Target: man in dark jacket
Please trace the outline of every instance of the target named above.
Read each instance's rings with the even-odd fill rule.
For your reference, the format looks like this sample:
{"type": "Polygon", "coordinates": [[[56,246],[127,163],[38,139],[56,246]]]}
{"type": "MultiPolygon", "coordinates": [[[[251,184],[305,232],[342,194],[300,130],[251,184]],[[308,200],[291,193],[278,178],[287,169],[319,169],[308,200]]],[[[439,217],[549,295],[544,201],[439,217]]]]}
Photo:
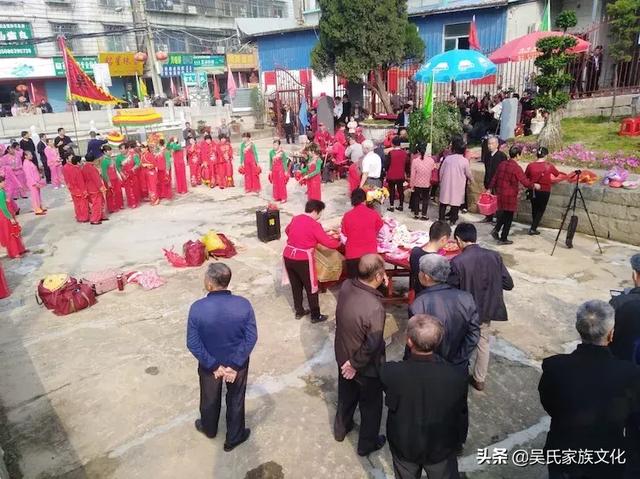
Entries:
{"type": "Polygon", "coordinates": [[[342,285],[337,303],[336,314],[335,352],[339,370],[338,387],[338,402],[334,426],[334,436],[337,441],[341,442],[353,427],[353,416],[357,406],[360,410],[361,420],[358,443],[358,455],[365,456],[383,447],[386,441],[385,436],[379,434],[382,411],[382,387],[379,377],[380,366],[385,362],[385,344],[383,336],[385,317],[385,311],[381,300],[382,295],[377,289],[382,284],[387,282],[384,263],[381,257],[375,254],[367,254],[360,259],[358,278],[346,280],[342,285]]]}
{"type": "Polygon", "coordinates": [[[41,162],[43,166],[44,173],[47,185],[51,183],[51,172],[46,158],[45,149],[47,145],[47,137],[45,133],[40,133],[39,137],[39,141],[37,145],[37,151],[41,162]]]}
{"type": "Polygon", "coordinates": [[[628,461],[630,449],[626,430],[632,415],[640,411],[640,368],[630,362],[616,359],[607,347],[613,336],[614,312],[610,305],[602,301],[594,300],[582,304],[577,311],[576,329],[580,335],[582,342],[573,353],[556,355],[545,359],[542,364],[543,373],[538,387],[542,406],[552,419],[545,446],[547,454],[550,479],[619,479],[638,476],[625,474],[626,465],[621,462],[628,461]],[[591,461],[586,461],[578,455],[575,462],[567,464],[562,461],[563,453],[557,461],[549,453],[567,450],[592,452],[591,461]],[[599,460],[598,451],[607,451],[604,460],[599,460]]]}
{"type": "MultiPolygon", "coordinates": [[[[484,189],[489,189],[489,185],[496,171],[499,164],[507,158],[505,153],[499,150],[499,142],[498,137],[491,135],[486,139],[486,148],[482,147],[482,155],[481,160],[485,167],[484,184],[484,189]]],[[[493,220],[493,215],[489,215],[481,222],[486,223],[491,223],[493,220]]]]}
{"type": "Polygon", "coordinates": [[[636,254],[631,257],[632,277],[634,288],[612,298],[610,302],[615,311],[615,324],[613,340],[611,344],[610,348],[615,356],[620,359],[629,360],[640,366],[640,254],[636,254]]]}
{"type": "Polygon", "coordinates": [[[233,295],[227,288],[231,279],[231,271],[223,262],[209,265],[205,277],[205,288],[209,292],[207,296],[195,302],[189,310],[187,333],[187,347],[198,361],[198,371],[200,386],[200,410],[201,418],[195,421],[196,429],[212,439],[217,435],[223,382],[227,383],[226,404],[227,429],[224,450],[228,452],[247,440],[251,430],[245,427],[245,398],[249,361],[249,357],[257,341],[257,331],[254,311],[249,301],[242,297],[233,295]]]}
{"type": "Polygon", "coordinates": [[[433,254],[423,256],[420,260],[420,267],[419,280],[425,288],[418,295],[410,307],[410,315],[423,314],[432,315],[442,322],[445,330],[445,338],[435,352],[444,359],[458,368],[460,372],[466,376],[468,372],[469,359],[476,347],[480,336],[480,324],[475,302],[471,294],[448,285],[447,281],[451,271],[449,261],[440,255],[433,254]]]}
{"type": "Polygon", "coordinates": [[[444,337],[444,328],[438,319],[427,315],[416,315],[409,320],[407,332],[407,344],[412,354],[406,361],[387,363],[381,369],[381,379],[386,395],[386,403],[388,407],[387,433],[392,454],[396,479],[413,479],[421,476],[424,469],[430,479],[459,478],[456,454],[457,448],[463,439],[458,427],[467,410],[467,382],[465,376],[459,374],[455,367],[442,360],[435,352],[444,337]]]}
{"type": "Polygon", "coordinates": [[[22,131],[21,133],[20,148],[24,151],[29,151],[32,155],[32,160],[38,167],[38,162],[36,152],[36,148],[29,131],[22,131]]]}
{"type": "Polygon", "coordinates": [[[514,286],[513,281],[501,258],[499,253],[483,248],[476,244],[477,238],[477,231],[474,225],[467,223],[460,223],[454,231],[454,237],[463,252],[451,260],[451,274],[448,280],[449,284],[471,294],[475,300],[481,325],[475,364],[470,382],[473,387],[479,391],[484,390],[488,368],[490,353],[490,339],[489,330],[491,321],[506,321],[508,317],[503,295],[503,290],[512,290],[514,286]]]}

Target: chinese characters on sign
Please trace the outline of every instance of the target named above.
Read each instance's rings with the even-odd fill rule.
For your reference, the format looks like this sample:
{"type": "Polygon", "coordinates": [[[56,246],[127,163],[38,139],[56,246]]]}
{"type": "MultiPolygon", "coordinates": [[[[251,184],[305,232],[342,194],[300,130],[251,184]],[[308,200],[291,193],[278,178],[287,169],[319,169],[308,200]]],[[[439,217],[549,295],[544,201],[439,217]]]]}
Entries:
{"type": "MultiPolygon", "coordinates": [[[[33,38],[31,24],[29,23],[0,23],[0,41],[6,41],[27,40],[33,38]]],[[[15,45],[10,45],[0,46],[0,58],[15,57],[36,57],[36,52],[34,44],[17,44],[15,45]]]]}
{"type": "MultiPolygon", "coordinates": [[[[83,71],[89,75],[93,75],[93,66],[98,62],[96,56],[76,56],[75,58],[77,62],[80,66],[83,71]]],[[[55,71],[55,76],[60,77],[65,77],[65,69],[63,57],[54,57],[53,59],[55,71]]]]}
{"type": "Polygon", "coordinates": [[[495,447],[490,450],[486,448],[477,449],[476,460],[479,465],[503,465],[512,464],[519,467],[531,466],[536,464],[543,465],[555,464],[558,465],[569,465],[573,464],[590,465],[605,464],[610,465],[626,463],[625,451],[620,449],[608,450],[587,450],[583,449],[575,450],[556,450],[550,449],[546,451],[542,449],[518,449],[510,452],[507,448],[501,448],[495,447]]]}
{"type": "Polygon", "coordinates": [[[98,63],[105,63],[109,64],[109,69],[111,77],[116,77],[142,75],[144,66],[142,62],[135,61],[134,57],[135,53],[131,52],[106,52],[98,54],[98,63]]]}

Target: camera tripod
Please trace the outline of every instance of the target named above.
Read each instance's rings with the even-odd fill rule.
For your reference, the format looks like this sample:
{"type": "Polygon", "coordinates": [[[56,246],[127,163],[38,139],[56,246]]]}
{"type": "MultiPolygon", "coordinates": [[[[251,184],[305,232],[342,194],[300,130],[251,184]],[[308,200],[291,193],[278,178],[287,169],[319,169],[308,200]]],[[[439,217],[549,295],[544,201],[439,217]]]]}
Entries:
{"type": "Polygon", "coordinates": [[[592,232],[598,246],[600,253],[603,254],[602,249],[587,207],[581,190],[579,185],[580,180],[581,170],[575,170],[576,178],[576,182],[575,187],[562,218],[561,224],[558,231],[551,254],[553,256],[559,239],[566,221],[569,211],[573,211],[567,229],[567,234],[565,242],[566,246],[570,249],[573,248],[573,240],[578,224],[578,216],[576,215],[577,201],[579,197],[590,224],[592,232]]]}

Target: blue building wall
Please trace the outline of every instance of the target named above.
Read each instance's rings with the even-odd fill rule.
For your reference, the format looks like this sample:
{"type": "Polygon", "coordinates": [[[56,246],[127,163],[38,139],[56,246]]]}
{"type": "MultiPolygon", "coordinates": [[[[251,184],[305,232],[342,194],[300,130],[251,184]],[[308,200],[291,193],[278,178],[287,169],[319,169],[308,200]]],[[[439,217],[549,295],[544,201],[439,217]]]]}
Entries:
{"type": "MultiPolygon", "coordinates": [[[[504,43],[506,29],[507,11],[504,7],[429,15],[422,17],[410,17],[410,21],[418,27],[419,33],[426,46],[426,59],[443,52],[444,32],[444,25],[469,22],[475,14],[479,39],[483,53],[490,53],[504,43]]],[[[318,39],[318,33],[314,30],[306,30],[258,37],[256,40],[261,71],[271,71],[278,67],[294,70],[310,68],[310,54],[318,39]]]]}
{"type": "Polygon", "coordinates": [[[310,68],[310,58],[311,52],[318,40],[317,32],[314,30],[307,30],[303,31],[291,32],[260,37],[256,38],[260,67],[260,71],[274,71],[276,67],[294,70],[310,68]]]}
{"type": "Polygon", "coordinates": [[[66,98],[67,86],[65,79],[51,79],[45,81],[45,88],[48,101],[51,105],[54,112],[65,112],[67,108],[66,98]]]}
{"type": "Polygon", "coordinates": [[[411,17],[410,21],[417,25],[419,34],[426,46],[426,59],[443,52],[444,34],[444,26],[451,24],[470,22],[475,14],[478,34],[482,52],[486,54],[492,52],[504,43],[506,28],[507,10],[503,7],[440,14],[423,17],[411,17]]]}

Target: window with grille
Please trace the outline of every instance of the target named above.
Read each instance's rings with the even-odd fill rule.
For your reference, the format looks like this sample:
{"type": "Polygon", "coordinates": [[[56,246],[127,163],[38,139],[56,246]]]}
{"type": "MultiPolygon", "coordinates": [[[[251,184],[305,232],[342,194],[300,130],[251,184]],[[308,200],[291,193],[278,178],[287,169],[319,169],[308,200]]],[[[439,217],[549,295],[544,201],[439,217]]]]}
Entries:
{"type": "MultiPolygon", "coordinates": [[[[52,28],[54,35],[64,35],[66,38],[66,44],[71,50],[75,50],[78,45],[77,41],[71,37],[79,32],[77,24],[71,23],[52,23],[52,28]]],[[[60,50],[58,43],[56,41],[56,48],[59,52],[60,50]]]]}
{"type": "Polygon", "coordinates": [[[447,51],[455,49],[469,49],[469,36],[470,22],[451,24],[444,26],[444,51],[447,51]]]}
{"type": "Polygon", "coordinates": [[[105,33],[113,33],[105,37],[105,41],[106,47],[108,51],[113,51],[120,52],[128,50],[127,45],[127,35],[122,33],[118,34],[120,32],[125,28],[121,25],[115,25],[103,24],[105,33]]]}

